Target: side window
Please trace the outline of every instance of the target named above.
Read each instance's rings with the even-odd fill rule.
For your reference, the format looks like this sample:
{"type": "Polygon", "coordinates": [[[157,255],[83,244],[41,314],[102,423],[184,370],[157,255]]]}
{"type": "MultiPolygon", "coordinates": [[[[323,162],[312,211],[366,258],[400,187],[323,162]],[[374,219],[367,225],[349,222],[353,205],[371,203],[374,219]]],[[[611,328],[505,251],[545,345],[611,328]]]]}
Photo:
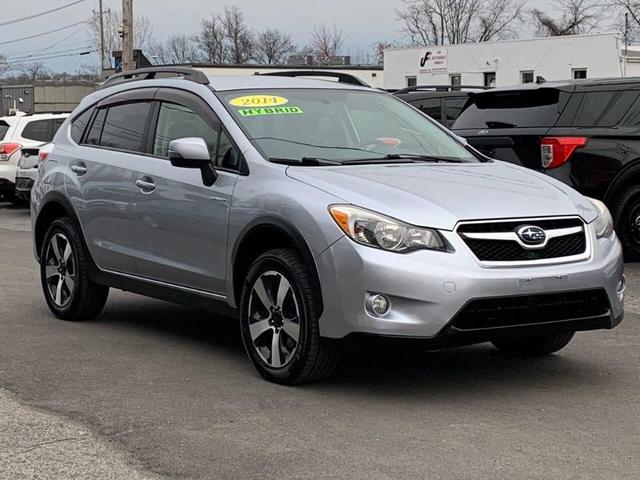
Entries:
{"type": "Polygon", "coordinates": [[[437,99],[430,99],[422,100],[419,105],[417,105],[420,110],[431,117],[433,120],[440,121],[442,116],[441,109],[441,101],[438,97],[437,99]]]}
{"type": "Polygon", "coordinates": [[[79,116],[72,122],[71,127],[71,137],[73,141],[79,144],[91,118],[93,111],[92,107],[79,116]]]}
{"type": "Polygon", "coordinates": [[[53,124],[53,120],[38,120],[29,122],[25,127],[21,135],[23,138],[35,141],[42,142],[50,142],[53,136],[52,133],[53,124]]]}
{"type": "Polygon", "coordinates": [[[164,158],[168,158],[168,147],[170,142],[177,139],[189,137],[199,137],[204,139],[208,146],[211,158],[215,157],[218,145],[218,140],[219,132],[198,114],[189,108],[175,104],[163,102],[160,108],[153,146],[153,155],[164,158]]]}
{"type": "Polygon", "coordinates": [[[96,115],[90,130],[85,140],[86,144],[95,146],[99,146],[102,133],[106,116],[107,110],[106,108],[97,111],[96,115]]]}
{"type": "Polygon", "coordinates": [[[578,108],[573,124],[579,127],[609,127],[617,125],[626,113],[637,96],[637,92],[627,91],[629,92],[588,92],[584,94],[582,102],[578,108]]]}
{"type": "Polygon", "coordinates": [[[445,99],[446,123],[447,126],[452,126],[455,121],[461,113],[467,101],[467,98],[451,98],[449,99],[445,99]]]}
{"type": "Polygon", "coordinates": [[[137,102],[135,103],[128,103],[110,106],[107,112],[99,144],[103,147],[132,152],[144,152],[144,133],[150,109],[150,102],[137,102]]]}

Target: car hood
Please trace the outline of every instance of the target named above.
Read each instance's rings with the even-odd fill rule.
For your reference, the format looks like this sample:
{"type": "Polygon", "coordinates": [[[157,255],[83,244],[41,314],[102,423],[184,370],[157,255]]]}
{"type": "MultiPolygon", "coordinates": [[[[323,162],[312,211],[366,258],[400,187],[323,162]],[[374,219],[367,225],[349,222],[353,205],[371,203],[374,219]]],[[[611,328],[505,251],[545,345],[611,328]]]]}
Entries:
{"type": "Polygon", "coordinates": [[[569,187],[545,175],[514,165],[498,161],[484,163],[452,164],[409,164],[324,167],[288,167],[287,176],[332,194],[342,202],[356,205],[385,214],[414,225],[450,230],[461,220],[473,220],[546,216],[579,215],[589,224],[597,217],[597,211],[587,199],[569,187]]]}

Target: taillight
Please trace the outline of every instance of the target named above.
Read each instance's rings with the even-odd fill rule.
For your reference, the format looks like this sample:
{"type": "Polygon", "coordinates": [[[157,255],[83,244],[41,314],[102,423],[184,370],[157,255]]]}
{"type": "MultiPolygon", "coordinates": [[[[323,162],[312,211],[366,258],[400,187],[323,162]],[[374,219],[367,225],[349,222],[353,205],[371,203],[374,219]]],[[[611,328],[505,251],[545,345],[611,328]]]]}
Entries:
{"type": "Polygon", "coordinates": [[[54,145],[55,144],[51,143],[44,146],[39,150],[38,159],[38,165],[42,165],[48,158],[51,152],[53,151],[54,145]]]}
{"type": "Polygon", "coordinates": [[[0,143],[0,161],[8,161],[11,156],[16,152],[21,149],[21,145],[16,143],[0,143]]]}
{"type": "Polygon", "coordinates": [[[565,164],[572,156],[576,149],[583,148],[588,143],[588,138],[584,137],[546,137],[541,140],[541,148],[542,166],[546,169],[552,169],[557,168],[565,164]]]}

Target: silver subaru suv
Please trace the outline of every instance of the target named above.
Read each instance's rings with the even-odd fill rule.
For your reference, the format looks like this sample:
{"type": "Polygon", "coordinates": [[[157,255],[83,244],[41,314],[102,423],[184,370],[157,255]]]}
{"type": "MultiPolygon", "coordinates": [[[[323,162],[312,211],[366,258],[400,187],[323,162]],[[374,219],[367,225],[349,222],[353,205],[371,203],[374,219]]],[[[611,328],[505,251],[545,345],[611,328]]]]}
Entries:
{"type": "Polygon", "coordinates": [[[485,157],[419,111],[384,92],[347,83],[269,76],[208,78],[195,70],[157,67],[114,76],[100,90],[84,99],[60,130],[38,166],[40,173],[31,197],[34,242],[46,303],[57,317],[70,321],[88,320],[102,312],[110,287],[171,301],[202,306],[212,313],[239,318],[247,354],[260,374],[275,383],[298,384],[321,379],[333,372],[345,340],[380,338],[402,340],[430,349],[491,341],[500,350],[523,355],[551,354],[567,345],[576,331],[613,328],[622,320],[625,283],[621,248],[605,206],[542,174],[485,157]]]}

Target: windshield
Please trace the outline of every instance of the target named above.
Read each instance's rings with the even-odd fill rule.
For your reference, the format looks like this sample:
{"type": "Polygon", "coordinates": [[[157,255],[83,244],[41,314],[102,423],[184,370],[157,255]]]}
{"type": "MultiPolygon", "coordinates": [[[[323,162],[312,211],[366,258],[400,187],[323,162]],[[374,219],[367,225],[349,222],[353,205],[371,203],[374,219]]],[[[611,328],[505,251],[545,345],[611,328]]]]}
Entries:
{"type": "Polygon", "coordinates": [[[418,112],[404,103],[387,94],[371,91],[327,89],[275,89],[225,92],[220,94],[221,99],[252,142],[266,158],[300,160],[310,158],[341,161],[393,158],[411,156],[413,160],[448,160],[462,162],[474,162],[478,161],[466,148],[418,112]]]}

